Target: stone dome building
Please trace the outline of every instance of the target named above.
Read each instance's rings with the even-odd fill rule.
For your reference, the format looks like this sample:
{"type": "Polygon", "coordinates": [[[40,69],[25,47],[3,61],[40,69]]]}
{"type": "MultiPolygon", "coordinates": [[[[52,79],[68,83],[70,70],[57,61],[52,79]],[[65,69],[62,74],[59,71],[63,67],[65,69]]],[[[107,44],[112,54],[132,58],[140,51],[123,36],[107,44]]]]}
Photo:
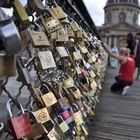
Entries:
{"type": "Polygon", "coordinates": [[[104,8],[104,23],[102,27],[99,27],[99,32],[100,30],[101,35],[109,45],[113,44],[119,47],[122,37],[123,39],[129,32],[133,33],[134,36],[136,32],[140,32],[140,27],[138,24],[140,8],[139,1],[137,0],[107,0],[106,4],[104,8]]]}

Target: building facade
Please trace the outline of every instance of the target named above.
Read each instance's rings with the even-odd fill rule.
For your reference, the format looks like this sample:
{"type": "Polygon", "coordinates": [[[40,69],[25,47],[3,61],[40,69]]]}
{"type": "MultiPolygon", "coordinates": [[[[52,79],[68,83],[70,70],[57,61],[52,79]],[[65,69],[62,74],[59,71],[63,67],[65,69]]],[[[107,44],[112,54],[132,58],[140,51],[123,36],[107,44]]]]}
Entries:
{"type": "Polygon", "coordinates": [[[114,44],[114,45],[119,47],[122,39],[130,32],[134,35],[138,32],[140,32],[140,26],[138,25],[140,8],[139,1],[137,0],[107,0],[106,4],[104,8],[104,22],[103,26],[102,26],[98,28],[100,33],[103,38],[103,39],[108,45],[114,44]]]}

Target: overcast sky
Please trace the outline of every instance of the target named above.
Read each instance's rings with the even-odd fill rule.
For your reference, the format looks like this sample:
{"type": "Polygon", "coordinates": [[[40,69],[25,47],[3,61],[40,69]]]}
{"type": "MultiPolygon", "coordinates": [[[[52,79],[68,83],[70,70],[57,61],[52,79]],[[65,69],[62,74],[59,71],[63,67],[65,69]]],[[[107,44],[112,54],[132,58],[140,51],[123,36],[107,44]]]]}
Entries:
{"type": "MultiPolygon", "coordinates": [[[[106,2],[106,0],[84,0],[85,3],[91,15],[91,17],[92,17],[95,24],[95,25],[99,25],[98,26],[103,24],[104,22],[104,14],[103,7],[105,6],[106,2]]],[[[12,14],[12,9],[6,9],[6,13],[11,16],[12,14]]],[[[26,0],[19,0],[23,3],[21,4],[25,4],[26,2],[26,0]]]]}
{"type": "MultiPolygon", "coordinates": [[[[89,13],[90,13],[93,20],[95,24],[95,25],[100,26],[104,23],[104,12],[103,7],[104,9],[107,0],[82,0],[85,2],[86,6],[89,11],[89,13]]],[[[10,15],[12,15],[12,11],[10,9],[8,10],[5,11],[10,15]]],[[[23,3],[21,4],[25,4],[27,0],[19,0],[23,3]]],[[[140,23],[140,17],[139,19],[139,25],[140,23]]]]}
{"type": "Polygon", "coordinates": [[[104,10],[103,9],[105,5],[107,0],[84,0],[85,3],[87,7],[88,11],[89,9],[89,13],[90,13],[93,20],[95,24],[95,25],[100,26],[104,23],[104,10]]]}

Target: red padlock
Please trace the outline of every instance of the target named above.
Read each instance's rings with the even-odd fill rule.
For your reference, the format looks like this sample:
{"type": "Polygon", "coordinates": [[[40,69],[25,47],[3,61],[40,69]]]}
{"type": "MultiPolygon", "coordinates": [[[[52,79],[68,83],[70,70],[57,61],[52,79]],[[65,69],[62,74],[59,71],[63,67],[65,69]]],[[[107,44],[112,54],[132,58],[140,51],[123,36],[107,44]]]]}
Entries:
{"type": "Polygon", "coordinates": [[[22,106],[19,102],[16,102],[16,104],[11,99],[7,102],[7,109],[10,116],[10,117],[9,121],[11,129],[13,132],[15,139],[18,139],[23,138],[29,134],[32,133],[32,127],[29,120],[28,116],[26,115],[22,106]],[[11,111],[11,103],[13,103],[13,104],[17,105],[18,108],[20,108],[20,111],[23,113],[20,115],[13,116],[13,115],[11,111]]]}

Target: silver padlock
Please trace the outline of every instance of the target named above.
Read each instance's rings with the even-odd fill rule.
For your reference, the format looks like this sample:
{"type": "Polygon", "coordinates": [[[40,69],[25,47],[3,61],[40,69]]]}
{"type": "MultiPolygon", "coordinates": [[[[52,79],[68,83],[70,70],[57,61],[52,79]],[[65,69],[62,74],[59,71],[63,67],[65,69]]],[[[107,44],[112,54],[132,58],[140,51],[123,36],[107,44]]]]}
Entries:
{"type": "Polygon", "coordinates": [[[20,57],[18,56],[17,55],[16,60],[17,64],[16,62],[17,66],[17,70],[19,75],[19,79],[17,80],[22,81],[23,84],[26,85],[30,84],[31,83],[31,79],[29,71],[26,67],[25,68],[20,57]]]}
{"type": "Polygon", "coordinates": [[[0,40],[1,44],[0,47],[0,51],[4,51],[6,54],[7,55],[13,55],[17,53],[21,50],[21,39],[18,31],[14,23],[11,19],[7,19],[0,22],[0,40]]]}

